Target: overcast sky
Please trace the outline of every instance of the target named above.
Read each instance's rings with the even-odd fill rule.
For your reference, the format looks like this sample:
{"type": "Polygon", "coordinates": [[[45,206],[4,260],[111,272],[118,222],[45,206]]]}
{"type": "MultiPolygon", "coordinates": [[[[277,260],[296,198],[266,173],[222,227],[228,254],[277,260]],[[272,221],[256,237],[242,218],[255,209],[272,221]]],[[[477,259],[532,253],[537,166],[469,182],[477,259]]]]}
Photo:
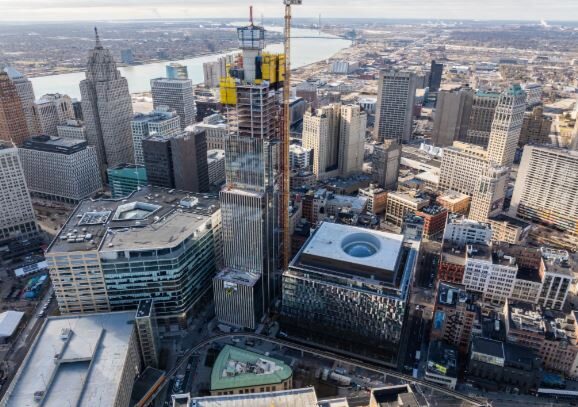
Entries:
{"type": "MultiPolygon", "coordinates": [[[[275,17],[282,17],[282,0],[244,0],[238,1],[224,0],[41,0],[0,0],[0,20],[22,21],[97,20],[168,18],[194,18],[217,17],[236,18],[244,17],[250,4],[254,4],[256,16],[275,17]]],[[[578,20],[578,0],[334,0],[303,0],[304,5],[295,10],[295,17],[313,17],[321,14],[325,17],[354,17],[464,19],[568,20],[578,20]]]]}

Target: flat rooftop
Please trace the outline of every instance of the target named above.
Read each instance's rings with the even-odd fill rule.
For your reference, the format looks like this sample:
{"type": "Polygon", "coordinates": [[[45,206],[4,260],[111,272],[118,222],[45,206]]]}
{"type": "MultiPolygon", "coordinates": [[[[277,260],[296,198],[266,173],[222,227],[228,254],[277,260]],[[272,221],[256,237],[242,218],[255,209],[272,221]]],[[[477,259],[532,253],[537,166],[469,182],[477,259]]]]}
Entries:
{"type": "Polygon", "coordinates": [[[193,398],[193,402],[195,407],[273,407],[317,407],[317,398],[314,388],[310,387],[308,388],[296,389],[272,392],[218,396],[214,396],[193,398]]]}
{"type": "Polygon", "coordinates": [[[227,282],[237,284],[250,287],[254,286],[259,280],[260,276],[257,274],[253,274],[249,273],[228,268],[225,268],[218,273],[215,278],[227,282]]]}
{"type": "Polygon", "coordinates": [[[521,220],[504,214],[499,214],[490,218],[490,221],[502,222],[506,222],[515,227],[525,229],[531,226],[531,224],[527,222],[521,220]]]}
{"type": "Polygon", "coordinates": [[[44,396],[42,407],[83,406],[113,406],[117,395],[128,352],[130,340],[135,326],[129,322],[134,319],[134,311],[124,312],[47,318],[3,399],[4,406],[13,407],[36,407],[41,405],[35,400],[35,396],[44,396]]]}
{"type": "Polygon", "coordinates": [[[105,252],[128,250],[149,249],[163,247],[174,247],[197,230],[201,230],[215,212],[219,210],[219,201],[217,195],[199,194],[148,186],[125,198],[115,199],[84,200],[78,205],[64,226],[48,248],[47,253],[62,253],[99,250],[105,252]]]}
{"type": "Polygon", "coordinates": [[[23,145],[20,148],[31,150],[70,155],[86,149],[88,143],[84,140],[80,140],[76,139],[55,137],[41,135],[39,136],[34,136],[24,141],[23,145]]]}
{"type": "Polygon", "coordinates": [[[211,391],[226,390],[259,386],[267,386],[281,383],[292,377],[292,369],[281,360],[276,359],[229,345],[226,345],[219,354],[213,366],[211,376],[211,391]]]}
{"type": "Polygon", "coordinates": [[[427,372],[434,374],[453,378],[457,378],[458,370],[458,351],[456,347],[445,343],[441,341],[432,341],[429,346],[427,366],[426,368],[427,372]]]}

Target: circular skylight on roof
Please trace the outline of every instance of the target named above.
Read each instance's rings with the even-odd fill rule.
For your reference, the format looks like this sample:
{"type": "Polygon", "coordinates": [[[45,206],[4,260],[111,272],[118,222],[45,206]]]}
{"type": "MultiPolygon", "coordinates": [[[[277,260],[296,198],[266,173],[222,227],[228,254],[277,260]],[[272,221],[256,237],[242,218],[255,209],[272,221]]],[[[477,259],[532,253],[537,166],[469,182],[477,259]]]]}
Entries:
{"type": "Polygon", "coordinates": [[[371,257],[379,251],[380,247],[380,241],[374,236],[367,233],[356,233],[350,235],[343,239],[341,247],[344,252],[353,257],[362,258],[371,257]]]}

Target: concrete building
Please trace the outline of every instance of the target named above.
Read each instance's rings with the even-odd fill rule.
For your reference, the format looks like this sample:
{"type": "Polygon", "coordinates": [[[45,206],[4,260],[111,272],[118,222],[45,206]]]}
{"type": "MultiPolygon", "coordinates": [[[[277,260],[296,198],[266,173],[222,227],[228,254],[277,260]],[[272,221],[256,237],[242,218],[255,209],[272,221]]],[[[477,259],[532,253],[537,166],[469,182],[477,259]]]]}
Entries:
{"type": "Polygon", "coordinates": [[[4,70],[0,70],[0,141],[12,142],[18,146],[22,144],[30,135],[25,112],[16,85],[11,81],[9,76],[4,70]]]}
{"type": "Polygon", "coordinates": [[[526,96],[526,105],[531,108],[538,105],[542,104],[542,94],[543,88],[541,84],[537,83],[524,84],[523,89],[526,96]]]}
{"type": "Polygon", "coordinates": [[[500,93],[494,92],[477,91],[474,96],[467,134],[465,139],[460,139],[460,141],[477,145],[484,148],[488,148],[489,138],[496,109],[500,97],[500,93]]]}
{"type": "Polygon", "coordinates": [[[225,151],[218,149],[214,149],[210,150],[207,150],[207,161],[209,181],[209,185],[215,185],[219,186],[225,182],[225,151]]]}
{"type": "Polygon", "coordinates": [[[338,60],[332,62],[330,66],[330,72],[334,74],[349,74],[354,72],[359,69],[359,62],[351,62],[342,60],[338,60]]]}
{"type": "Polygon", "coordinates": [[[519,168],[509,213],[523,219],[550,225],[566,231],[574,237],[578,236],[578,173],[576,169],[578,165],[578,152],[542,146],[529,146],[525,147],[519,168]]]}
{"type": "Polygon", "coordinates": [[[478,175],[479,179],[476,188],[473,192],[472,197],[469,215],[470,219],[482,222],[487,222],[489,218],[496,216],[502,213],[506,195],[506,191],[509,180],[510,169],[506,167],[494,167],[490,165],[484,172],[478,175]]]}
{"type": "Polygon", "coordinates": [[[463,356],[468,352],[474,329],[479,319],[480,307],[475,296],[462,285],[449,283],[440,281],[437,290],[436,299],[434,307],[434,315],[432,327],[430,335],[430,342],[442,340],[451,345],[456,347],[463,356]]]}
{"type": "Polygon", "coordinates": [[[539,106],[533,108],[532,112],[527,112],[525,113],[519,139],[518,146],[522,147],[528,144],[550,144],[550,138],[549,138],[552,128],[552,118],[543,114],[544,112],[543,107],[539,106]]]}
{"type": "Polygon", "coordinates": [[[89,147],[86,141],[66,139],[61,138],[44,136],[35,136],[25,141],[19,150],[19,154],[29,190],[33,196],[45,199],[68,203],[76,203],[91,196],[102,189],[101,179],[98,164],[98,159],[94,147],[89,147]]]}
{"type": "Polygon", "coordinates": [[[372,158],[372,176],[373,182],[387,190],[396,190],[399,176],[399,169],[402,157],[402,147],[394,140],[385,140],[383,145],[375,145],[372,158]]]}
{"type": "Polygon", "coordinates": [[[64,124],[69,120],[75,119],[74,111],[72,105],[72,101],[69,96],[57,93],[53,94],[48,94],[44,95],[33,104],[33,113],[37,124],[38,134],[47,135],[53,137],[58,136],[58,132],[57,127],[64,124]]]}
{"type": "Polygon", "coordinates": [[[389,192],[388,194],[385,217],[386,221],[398,227],[402,226],[405,216],[409,213],[414,214],[429,205],[430,201],[429,197],[424,196],[413,192],[389,192]]]}
{"type": "Polygon", "coordinates": [[[386,190],[382,188],[375,184],[370,184],[369,188],[361,188],[358,192],[358,196],[367,198],[367,210],[374,214],[380,214],[386,211],[387,203],[387,198],[388,194],[386,190]]]}
{"type": "Polygon", "coordinates": [[[208,150],[216,149],[221,150],[225,150],[225,137],[227,134],[227,125],[222,115],[218,114],[214,114],[204,118],[202,123],[197,123],[194,128],[205,132],[207,141],[207,146],[208,150]]]}
{"type": "Polygon", "coordinates": [[[292,388],[293,373],[291,368],[282,361],[256,353],[226,344],[219,354],[213,366],[211,376],[211,395],[227,395],[251,393],[261,393],[275,391],[288,390],[292,388]]]}
{"type": "Polygon", "coordinates": [[[29,135],[36,135],[39,131],[37,127],[37,123],[34,116],[33,107],[36,99],[31,81],[24,75],[12,67],[8,66],[3,69],[8,75],[9,78],[13,83],[20,98],[26,121],[29,135]]]}
{"type": "Polygon", "coordinates": [[[133,164],[125,164],[116,167],[107,169],[107,175],[112,194],[112,198],[117,199],[126,197],[130,195],[148,184],[147,174],[144,166],[137,166],[133,164]]]}
{"type": "Polygon", "coordinates": [[[435,205],[428,205],[415,212],[415,215],[424,219],[423,230],[423,236],[425,239],[432,240],[443,237],[444,231],[448,217],[448,211],[443,207],[435,205]]]}
{"type": "Polygon", "coordinates": [[[38,234],[34,209],[33,209],[23,167],[18,153],[18,149],[11,144],[0,141],[0,205],[2,209],[0,212],[0,258],[9,257],[12,250],[10,246],[14,241],[24,241],[36,238],[38,234]]]}
{"type": "Polygon", "coordinates": [[[539,304],[548,309],[562,310],[575,279],[575,272],[578,266],[570,257],[568,252],[545,248],[541,248],[540,251],[543,260],[544,278],[542,285],[542,290],[538,299],[539,304]]]}
{"type": "Polygon", "coordinates": [[[529,223],[516,218],[511,217],[501,213],[491,217],[486,221],[491,225],[492,231],[492,241],[503,242],[518,245],[524,243],[531,229],[532,225],[529,223]]]}
{"type": "Polygon", "coordinates": [[[453,191],[447,191],[440,195],[436,199],[436,203],[445,208],[452,214],[467,215],[469,212],[471,198],[469,195],[453,191]]]}
{"type": "Polygon", "coordinates": [[[444,147],[452,145],[455,140],[465,140],[467,136],[474,96],[473,90],[468,87],[464,87],[455,90],[439,92],[437,99],[434,117],[434,125],[432,133],[432,141],[435,146],[444,147]]]}
{"type": "Polygon", "coordinates": [[[522,127],[526,105],[526,96],[519,85],[513,85],[501,94],[497,105],[489,137],[488,148],[488,157],[489,161],[498,166],[511,166],[513,163],[522,127]]]}
{"type": "Polygon", "coordinates": [[[450,242],[452,245],[464,246],[468,244],[489,244],[492,237],[492,231],[490,225],[486,223],[474,221],[460,217],[450,217],[446,226],[444,234],[444,241],[450,242]]]}
{"type": "Polygon", "coordinates": [[[76,316],[49,317],[41,327],[27,354],[9,386],[2,400],[2,405],[8,407],[18,407],[39,404],[49,406],[80,405],[86,406],[103,405],[118,407],[129,407],[133,383],[141,371],[141,364],[137,334],[134,323],[134,311],[76,316]]]}
{"type": "Polygon", "coordinates": [[[144,366],[154,368],[158,367],[160,352],[160,348],[157,324],[155,318],[155,314],[154,299],[146,299],[140,301],[138,305],[135,317],[135,323],[138,335],[141,356],[144,366]]]}
{"type": "Polygon", "coordinates": [[[102,46],[97,32],[95,47],[89,54],[85,79],[79,83],[82,99],[82,110],[85,123],[88,144],[96,148],[103,175],[107,167],[113,167],[121,164],[134,162],[134,152],[130,124],[133,117],[132,102],[127,81],[120,73],[110,51],[102,46]]]}
{"type": "Polygon", "coordinates": [[[324,222],[315,232],[290,264],[289,270],[283,273],[282,330],[294,336],[306,336],[309,341],[368,355],[380,355],[380,360],[391,366],[397,366],[402,360],[400,348],[404,340],[404,324],[408,303],[408,290],[414,272],[419,243],[414,241],[405,241],[403,236],[356,227],[324,222]]]}
{"type": "Polygon", "coordinates": [[[166,75],[168,79],[188,79],[188,69],[186,65],[183,65],[179,63],[173,63],[175,62],[166,65],[166,75]]]}
{"type": "Polygon", "coordinates": [[[180,125],[183,130],[188,126],[195,124],[196,120],[196,111],[193,87],[192,80],[188,79],[179,79],[157,78],[151,80],[151,88],[154,110],[162,106],[166,106],[175,111],[180,118],[180,125]]]}
{"type": "Polygon", "coordinates": [[[398,407],[409,406],[424,407],[418,400],[412,388],[408,383],[403,385],[389,386],[378,388],[372,388],[370,394],[369,407],[381,407],[385,406],[390,407],[398,407]]]}
{"type": "Polygon", "coordinates": [[[363,168],[364,156],[365,137],[367,125],[367,115],[357,105],[341,106],[339,137],[338,164],[340,176],[345,177],[361,173],[363,168]]]}
{"type": "Polygon", "coordinates": [[[381,71],[378,84],[378,97],[376,111],[374,140],[381,142],[386,139],[392,139],[401,144],[410,140],[413,129],[413,114],[414,102],[417,85],[417,78],[414,73],[408,72],[389,70],[391,71],[381,71]]]}
{"type": "Polygon", "coordinates": [[[71,120],[67,120],[64,124],[57,126],[57,137],[65,139],[72,139],[86,141],[87,139],[86,132],[86,128],[83,122],[75,119],[71,120]]]}
{"type": "Polygon", "coordinates": [[[193,405],[197,407],[237,407],[241,406],[254,407],[293,407],[297,406],[326,407],[349,407],[345,404],[340,404],[336,405],[332,404],[327,405],[325,402],[318,402],[314,387],[259,393],[251,393],[215,396],[197,397],[192,398],[188,395],[182,396],[172,396],[176,398],[182,397],[184,405],[193,405]]]}
{"type": "Polygon", "coordinates": [[[60,232],[47,249],[46,256],[59,308],[62,314],[99,312],[103,311],[136,310],[141,300],[154,299],[157,321],[165,327],[176,324],[186,326],[188,316],[204,295],[209,292],[212,278],[216,272],[221,256],[221,213],[216,196],[192,194],[186,192],[150,187],[146,187],[122,200],[85,200],[80,203],[60,232]],[[138,271],[139,279],[133,279],[138,271]]]}
{"type": "Polygon", "coordinates": [[[211,88],[215,88],[219,87],[219,83],[222,78],[227,76],[227,64],[233,64],[234,61],[237,55],[232,54],[221,57],[216,61],[203,63],[204,83],[205,87],[211,88]]]}
{"type": "Polygon", "coordinates": [[[454,390],[456,386],[458,377],[458,351],[457,347],[448,344],[441,341],[431,341],[429,347],[428,352],[427,363],[425,371],[425,381],[432,382],[449,389],[454,390]]]}
{"type": "Polygon", "coordinates": [[[454,142],[452,147],[445,148],[441,164],[440,173],[439,187],[444,190],[450,190],[469,195],[471,196],[476,189],[479,183],[480,175],[485,173],[489,167],[487,152],[481,147],[475,145],[458,142],[454,142]]]}
{"type": "Polygon", "coordinates": [[[134,148],[134,163],[137,165],[144,165],[144,161],[142,145],[142,140],[149,136],[155,136],[167,138],[181,133],[180,118],[175,111],[165,107],[161,107],[148,114],[144,114],[140,113],[136,114],[131,122],[131,129],[134,148]]]}
{"type": "Polygon", "coordinates": [[[313,112],[309,111],[305,112],[303,120],[302,147],[314,150],[313,151],[312,170],[317,178],[324,178],[337,170],[338,166],[339,125],[341,110],[339,105],[329,105],[313,112]]]}
{"type": "Polygon", "coordinates": [[[290,166],[292,170],[305,170],[310,168],[311,166],[313,154],[313,150],[300,146],[301,145],[291,144],[289,152],[289,158],[290,166]]]}

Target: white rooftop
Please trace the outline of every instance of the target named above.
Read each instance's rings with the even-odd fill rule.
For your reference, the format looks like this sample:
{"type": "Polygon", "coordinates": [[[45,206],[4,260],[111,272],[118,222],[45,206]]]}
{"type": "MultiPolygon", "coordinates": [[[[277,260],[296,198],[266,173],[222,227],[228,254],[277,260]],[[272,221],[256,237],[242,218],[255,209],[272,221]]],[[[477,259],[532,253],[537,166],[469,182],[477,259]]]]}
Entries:
{"type": "Polygon", "coordinates": [[[401,235],[346,225],[324,222],[317,230],[304,249],[302,253],[322,257],[326,257],[333,260],[340,261],[393,271],[397,268],[397,261],[401,251],[404,237],[401,235]]]}
{"type": "Polygon", "coordinates": [[[20,323],[24,315],[24,312],[14,311],[10,310],[4,312],[0,314],[0,337],[10,337],[14,332],[20,323]]]}
{"type": "Polygon", "coordinates": [[[40,405],[44,407],[81,406],[114,406],[134,327],[129,321],[134,320],[134,311],[124,312],[48,318],[35,340],[2,401],[2,406],[13,407],[36,407],[40,405]],[[35,395],[41,395],[44,391],[44,399],[42,404],[35,400],[35,395]]]}
{"type": "Polygon", "coordinates": [[[315,389],[311,388],[296,389],[283,391],[259,393],[247,394],[241,394],[221,396],[211,396],[207,397],[193,398],[193,405],[197,407],[269,407],[273,406],[278,407],[318,407],[315,389]]]}

